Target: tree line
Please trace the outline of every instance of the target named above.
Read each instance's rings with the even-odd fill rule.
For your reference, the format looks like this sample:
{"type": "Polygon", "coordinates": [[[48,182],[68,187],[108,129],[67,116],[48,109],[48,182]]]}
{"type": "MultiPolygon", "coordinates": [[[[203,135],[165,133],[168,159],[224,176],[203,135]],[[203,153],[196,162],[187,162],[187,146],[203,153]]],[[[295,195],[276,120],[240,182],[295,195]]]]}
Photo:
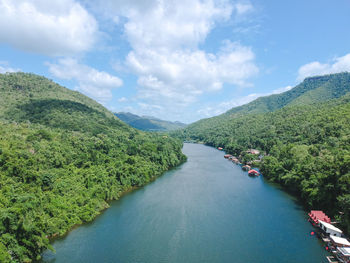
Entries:
{"type": "Polygon", "coordinates": [[[300,197],[306,208],[324,210],[340,222],[342,228],[350,234],[350,95],[348,94],[340,98],[309,105],[292,105],[273,112],[261,113],[249,113],[239,116],[221,116],[197,122],[180,131],[173,132],[172,135],[183,139],[200,141],[215,147],[224,147],[226,152],[238,156],[247,149],[254,148],[261,150],[265,155],[260,165],[261,170],[265,178],[282,185],[291,192],[300,197]]]}

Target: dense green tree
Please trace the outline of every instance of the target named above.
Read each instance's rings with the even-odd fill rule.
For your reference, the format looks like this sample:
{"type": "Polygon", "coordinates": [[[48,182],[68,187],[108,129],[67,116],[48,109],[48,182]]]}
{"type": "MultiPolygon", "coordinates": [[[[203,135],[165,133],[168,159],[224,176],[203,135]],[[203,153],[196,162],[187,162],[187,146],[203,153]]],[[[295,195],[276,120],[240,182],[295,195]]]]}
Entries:
{"type": "Polygon", "coordinates": [[[123,123],[101,105],[82,95],[64,88],[42,77],[31,74],[14,73],[0,75],[0,262],[29,262],[39,258],[43,250],[51,248],[49,242],[50,238],[63,235],[75,225],[90,221],[104,209],[108,207],[108,201],[118,199],[122,193],[134,187],[144,185],[167,170],[186,160],[181,151],[182,141],[154,133],[145,133],[134,129],[123,123]]]}

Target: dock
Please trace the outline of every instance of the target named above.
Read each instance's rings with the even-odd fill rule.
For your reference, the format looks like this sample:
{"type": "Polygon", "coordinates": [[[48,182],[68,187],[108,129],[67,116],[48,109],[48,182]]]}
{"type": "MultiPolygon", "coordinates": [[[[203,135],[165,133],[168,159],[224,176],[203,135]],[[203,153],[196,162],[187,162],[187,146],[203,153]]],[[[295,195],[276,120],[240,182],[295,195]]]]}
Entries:
{"type": "Polygon", "coordinates": [[[333,256],[328,256],[326,257],[329,263],[340,263],[340,261],[339,261],[333,256]]]}
{"type": "Polygon", "coordinates": [[[325,243],[329,243],[330,241],[331,240],[327,237],[322,237],[322,239],[325,243]]]}

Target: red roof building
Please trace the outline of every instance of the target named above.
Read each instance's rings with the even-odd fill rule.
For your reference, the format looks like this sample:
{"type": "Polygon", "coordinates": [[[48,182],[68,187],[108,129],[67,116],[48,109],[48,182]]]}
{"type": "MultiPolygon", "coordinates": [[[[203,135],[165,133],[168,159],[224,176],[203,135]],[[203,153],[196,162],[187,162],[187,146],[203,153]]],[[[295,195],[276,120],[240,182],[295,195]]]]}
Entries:
{"type": "Polygon", "coordinates": [[[309,217],[312,221],[313,222],[317,224],[319,223],[319,219],[320,220],[327,223],[331,223],[331,219],[322,211],[318,210],[310,210],[312,211],[308,214],[309,216],[309,217]]]}

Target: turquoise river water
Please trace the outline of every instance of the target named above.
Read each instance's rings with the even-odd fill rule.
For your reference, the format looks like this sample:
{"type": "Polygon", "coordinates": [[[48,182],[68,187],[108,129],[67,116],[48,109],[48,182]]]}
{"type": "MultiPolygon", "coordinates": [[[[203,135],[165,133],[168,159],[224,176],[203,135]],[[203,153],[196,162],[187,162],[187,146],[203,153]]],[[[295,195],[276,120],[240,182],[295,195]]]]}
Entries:
{"type": "Polygon", "coordinates": [[[326,252],[321,242],[309,233],[314,230],[307,220],[307,214],[293,198],[273,185],[267,183],[261,177],[251,178],[238,166],[223,158],[224,153],[213,148],[198,144],[185,144],[183,150],[188,157],[188,161],[179,167],[166,173],[155,181],[126,195],[119,200],[111,203],[111,207],[99,216],[91,223],[83,225],[73,230],[65,237],[52,243],[57,253],[47,252],[43,253],[43,262],[67,263],[110,262],[125,263],[138,262],[142,263],[155,262],[187,263],[202,262],[222,263],[226,262],[247,263],[314,263],[328,262],[325,258],[326,252]]]}

